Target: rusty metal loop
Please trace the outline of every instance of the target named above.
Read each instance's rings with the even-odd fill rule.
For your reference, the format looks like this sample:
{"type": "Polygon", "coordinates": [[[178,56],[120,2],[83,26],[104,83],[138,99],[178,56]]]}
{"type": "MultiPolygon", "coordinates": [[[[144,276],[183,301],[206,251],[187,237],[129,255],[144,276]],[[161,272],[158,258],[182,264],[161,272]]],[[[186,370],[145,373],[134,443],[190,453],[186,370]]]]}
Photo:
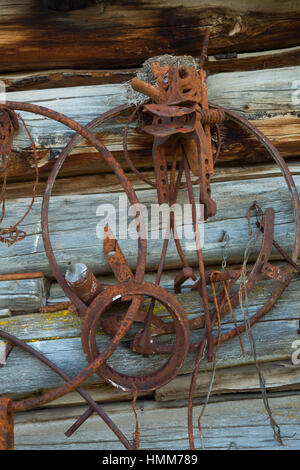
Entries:
{"type": "Polygon", "coordinates": [[[141,285],[133,282],[129,282],[111,286],[97,296],[90,305],[82,324],[82,345],[89,362],[94,361],[99,354],[98,348],[96,342],[96,328],[102,315],[115,301],[127,296],[148,296],[157,300],[166,308],[172,317],[174,322],[176,338],[175,342],[172,346],[171,355],[166,364],[156,371],[150,374],[141,376],[129,376],[118,372],[114,370],[105,363],[96,371],[100,376],[112,384],[126,390],[144,392],[151,391],[162,386],[170,381],[177,375],[185,360],[189,349],[189,329],[188,322],[183,307],[173,295],[157,285],[149,283],[145,283],[141,285]]]}
{"type": "Polygon", "coordinates": [[[12,404],[12,410],[15,412],[26,411],[43,405],[57,399],[81,386],[92,374],[96,372],[113,353],[117,348],[133,322],[136,315],[139,304],[139,300],[134,298],[131,305],[122,322],[117,333],[104,350],[92,363],[73,378],[68,381],[67,383],[40,396],[19,401],[12,404]]]}

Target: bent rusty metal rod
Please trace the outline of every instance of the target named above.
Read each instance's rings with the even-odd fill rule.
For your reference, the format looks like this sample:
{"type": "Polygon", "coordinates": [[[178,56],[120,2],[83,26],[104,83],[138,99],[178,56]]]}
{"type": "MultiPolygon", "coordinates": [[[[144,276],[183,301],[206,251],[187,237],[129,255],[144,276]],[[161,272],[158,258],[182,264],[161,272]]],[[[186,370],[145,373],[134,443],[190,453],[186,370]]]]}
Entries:
{"type": "MultiPolygon", "coordinates": [[[[49,201],[51,190],[53,186],[55,178],[63,162],[66,157],[67,153],[74,141],[73,141],[67,149],[63,153],[56,162],[54,167],[49,178],[45,193],[43,208],[43,226],[45,233],[44,241],[49,242],[49,248],[46,244],[47,249],[47,253],[49,256],[49,252],[54,257],[49,238],[47,215],[49,201]]],[[[120,108],[116,108],[115,110],[109,112],[102,115],[102,118],[98,118],[94,121],[94,125],[104,119],[111,116],[115,111],[115,113],[120,111],[120,108]]],[[[50,256],[49,261],[51,266],[55,274],[58,269],[55,259],[54,258],[54,263],[50,256]],[[55,272],[56,266],[57,268],[55,272]]],[[[138,298],[135,298],[135,305],[138,306],[140,305],[137,303],[138,298]]],[[[82,129],[80,133],[82,136],[82,129]]],[[[123,107],[124,110],[127,107],[123,107]]],[[[145,253],[144,249],[143,256],[145,253]]]]}
{"type": "MultiPolygon", "coordinates": [[[[173,210],[171,210],[169,222],[161,253],[160,260],[156,275],[155,284],[159,286],[165,262],[168,245],[169,243],[170,231],[172,231],[174,235],[175,244],[179,255],[184,266],[188,266],[179,240],[177,236],[177,233],[173,210]]],[[[132,345],[132,350],[142,352],[146,352],[146,347],[151,349],[150,340],[150,331],[151,323],[153,320],[153,312],[155,305],[155,301],[154,297],[151,301],[147,314],[145,324],[143,329],[132,345]]],[[[183,160],[182,158],[180,162],[177,178],[175,184],[175,175],[177,159],[177,154],[175,151],[175,156],[172,163],[169,192],[169,205],[172,207],[176,202],[184,167],[183,160]]]]}
{"type": "Polygon", "coordinates": [[[202,252],[200,235],[197,220],[196,208],[195,203],[190,176],[190,171],[188,162],[185,153],[184,155],[184,167],[190,203],[192,207],[192,218],[194,233],[195,233],[196,249],[198,259],[199,273],[201,281],[201,286],[199,285],[201,292],[203,301],[204,315],[207,333],[208,348],[207,349],[208,360],[211,361],[213,357],[212,329],[210,316],[209,309],[208,296],[205,275],[205,269],[202,252]]]}
{"type": "MultiPolygon", "coordinates": [[[[281,247],[273,238],[272,244],[276,249],[290,265],[292,265],[296,271],[300,274],[300,265],[296,264],[291,258],[281,247]]],[[[260,223],[256,222],[256,226],[259,228],[262,233],[264,233],[264,226],[260,227],[260,223]]]]}
{"type": "MultiPolygon", "coordinates": [[[[47,366],[66,381],[68,382],[70,379],[59,367],[44,356],[35,349],[24,342],[20,340],[16,337],[0,329],[0,337],[8,341],[11,345],[19,347],[28,352],[47,366]]],[[[116,425],[103,410],[83,388],[79,387],[76,390],[89,404],[93,410],[97,412],[100,417],[109,427],[115,434],[123,445],[129,450],[134,450],[132,446],[124,435],[116,425]]]]}
{"type": "MultiPolygon", "coordinates": [[[[6,108],[39,114],[54,120],[63,124],[70,128],[87,140],[91,145],[95,147],[118,177],[121,184],[126,193],[131,204],[139,208],[140,204],[135,192],[131,184],[123,170],[111,153],[94,135],[74,120],[62,114],[47,108],[33,104],[16,102],[6,101],[4,105],[0,104],[0,108],[6,108]]],[[[45,216],[42,221],[43,227],[43,238],[48,250],[53,254],[49,237],[47,215],[51,191],[57,174],[67,155],[63,154],[56,162],[49,177],[45,191],[43,203],[43,209],[45,216]]],[[[138,258],[135,278],[137,282],[142,282],[145,269],[147,250],[147,240],[138,236],[138,258]]],[[[121,109],[126,109],[129,105],[124,105],[107,112],[97,119],[99,123],[102,120],[106,119],[114,114],[119,113],[121,109]]],[[[55,275],[57,274],[63,285],[65,284],[63,278],[55,260],[54,256],[51,256],[51,268],[55,268],[55,275]]],[[[82,303],[78,299],[74,299],[79,305],[79,309],[83,307],[82,303]]],[[[141,209],[140,212],[139,223],[143,222],[143,217],[141,209]]],[[[69,289],[67,289],[69,294],[73,297],[69,289]]]]}

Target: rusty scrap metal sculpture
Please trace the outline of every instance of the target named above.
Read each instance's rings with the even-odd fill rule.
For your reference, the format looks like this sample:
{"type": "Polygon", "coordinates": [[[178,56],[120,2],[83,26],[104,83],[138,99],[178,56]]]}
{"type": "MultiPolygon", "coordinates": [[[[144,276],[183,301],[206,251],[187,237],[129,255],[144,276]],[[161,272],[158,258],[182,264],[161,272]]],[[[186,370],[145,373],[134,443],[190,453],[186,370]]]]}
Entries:
{"type": "Polygon", "coordinates": [[[179,292],[186,279],[193,279],[193,289],[197,290],[202,300],[204,314],[189,320],[176,296],[159,286],[165,263],[169,237],[165,237],[155,283],[144,282],[147,252],[147,240],[141,207],[133,187],[119,164],[108,150],[91,131],[102,122],[131,107],[125,104],[100,116],[84,127],[73,120],[52,110],[34,104],[10,102],[0,105],[3,118],[1,152],[7,154],[11,145],[12,126],[16,128],[15,111],[24,111],[42,115],[68,126],[76,134],[59,156],[48,179],[42,203],[42,232],[45,249],[53,274],[82,320],[82,347],[90,365],[71,379],[54,364],[29,345],[1,330],[0,337],[8,343],[7,357],[16,346],[29,352],[65,379],[65,384],[40,396],[19,401],[0,397],[0,449],[13,449],[13,414],[38,407],[75,390],[88,402],[89,408],[66,433],[69,437],[94,411],[100,416],[127,449],[135,448],[102,409],[80,386],[95,372],[110,383],[133,393],[155,390],[168,382],[178,374],[190,350],[198,351],[191,386],[188,413],[189,446],[194,449],[192,400],[199,363],[205,352],[210,362],[216,359],[215,346],[245,332],[248,324],[236,325],[233,310],[241,302],[241,292],[230,290],[245,274],[242,267],[220,271],[207,271],[204,264],[197,218],[191,171],[201,188],[199,201],[204,207],[204,219],[216,215],[217,206],[211,195],[210,180],[221,144],[219,127],[227,118],[254,135],[278,164],[289,189],[295,215],[295,240],[291,257],[281,251],[289,266],[280,270],[269,263],[272,245],[280,249],[274,240],[274,210],[268,207],[264,213],[255,201],[252,207],[258,214],[258,236],[262,234],[260,252],[250,272],[246,273],[242,298],[246,297],[264,274],[277,280],[279,284],[272,296],[249,320],[250,327],[272,308],[290,282],[298,258],[300,237],[299,200],[296,186],[285,162],[271,142],[257,129],[245,119],[233,112],[207,102],[206,75],[203,67],[207,51],[208,37],[206,33],[199,69],[191,67],[163,67],[156,63],[151,66],[157,86],[133,78],[132,87],[146,95],[147,101],[132,112],[124,131],[124,155],[131,169],[147,183],[156,188],[158,203],[176,204],[179,188],[186,188],[192,209],[192,220],[195,236],[199,279],[188,263],[176,233],[176,221],[174,211],[170,211],[168,231],[173,232],[177,250],[182,263],[182,270],[174,280],[174,292],[179,292]],[[67,156],[80,138],[84,138],[95,148],[117,176],[131,204],[135,206],[136,227],[138,235],[138,253],[135,274],[131,271],[111,229],[107,225],[103,246],[105,255],[117,281],[114,286],[101,285],[88,269],[78,284],[66,280],[57,263],[50,240],[48,222],[48,208],[54,182],[67,156]],[[111,368],[107,362],[135,321],[142,325],[131,344],[131,350],[145,355],[166,353],[169,357],[159,370],[143,376],[127,376],[111,368]],[[151,181],[139,172],[132,163],[127,147],[127,137],[129,126],[140,109],[152,116],[152,124],[143,126],[143,130],[153,136],[153,158],[155,181],[151,181]],[[229,311],[233,317],[235,327],[217,337],[213,336],[213,329],[229,311]],[[99,326],[112,338],[103,351],[99,351],[96,342],[96,331],[99,326]],[[103,315],[113,303],[125,305],[128,312],[106,319],[103,315]],[[161,303],[169,313],[172,321],[166,322],[154,314],[155,302],[161,303]],[[199,342],[190,344],[190,330],[205,328],[199,342]],[[175,333],[172,343],[154,341],[156,336],[175,333]],[[218,135],[217,149],[214,156],[212,141],[213,127],[218,135]],[[147,313],[140,308],[146,297],[151,299],[147,313]],[[173,159],[169,170],[167,156],[171,154],[173,159]],[[221,285],[221,291],[216,295],[215,284],[221,285]],[[213,297],[208,295],[208,285],[212,288],[213,297]]]}

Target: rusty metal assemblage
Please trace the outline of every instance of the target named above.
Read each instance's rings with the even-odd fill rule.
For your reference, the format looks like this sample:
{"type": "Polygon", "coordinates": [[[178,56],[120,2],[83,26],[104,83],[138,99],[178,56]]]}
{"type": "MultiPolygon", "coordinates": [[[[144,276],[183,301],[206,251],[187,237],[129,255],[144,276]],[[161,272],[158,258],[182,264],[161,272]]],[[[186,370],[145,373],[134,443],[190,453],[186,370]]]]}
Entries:
{"type": "MultiPolygon", "coordinates": [[[[136,445],[128,440],[104,411],[81,386],[94,372],[113,385],[136,395],[140,392],[154,391],[177,376],[190,350],[197,350],[197,356],[191,382],[188,410],[188,431],[190,448],[194,450],[193,409],[193,395],[200,361],[205,354],[215,369],[219,345],[239,335],[243,353],[242,333],[247,331],[272,308],[290,282],[294,269],[300,271],[297,261],[300,241],[299,199],[296,186],[285,162],[271,142],[256,128],[245,119],[233,112],[208,102],[206,86],[206,74],[203,68],[207,52],[209,34],[207,30],[198,69],[185,66],[162,66],[154,62],[151,69],[157,82],[155,86],[135,78],[131,81],[133,89],[144,94],[147,101],[134,109],[128,120],[124,133],[124,155],[130,168],[139,177],[156,189],[158,203],[170,205],[170,218],[154,283],[144,282],[147,252],[147,240],[140,202],[128,178],[115,158],[91,131],[102,122],[132,107],[122,105],[96,118],[85,127],[64,115],[47,108],[28,103],[6,102],[0,105],[0,147],[4,180],[1,194],[2,212],[1,223],[4,217],[6,178],[14,130],[18,128],[18,110],[41,115],[66,125],[76,133],[57,159],[49,177],[44,194],[41,214],[43,242],[52,272],[70,301],[67,305],[82,318],[82,348],[90,364],[72,379],[35,349],[14,336],[0,330],[0,336],[7,344],[7,358],[15,347],[20,347],[45,364],[65,380],[64,385],[33,398],[17,401],[0,397],[0,450],[14,449],[14,413],[39,407],[75,390],[85,399],[89,406],[86,411],[66,433],[68,437],[95,412],[112,430],[126,449],[135,449],[136,445]],[[252,246],[261,238],[260,252],[251,270],[247,272],[246,263],[227,270],[224,262],[221,271],[209,271],[205,269],[197,220],[194,186],[201,187],[199,203],[203,205],[205,220],[216,215],[217,204],[212,195],[210,181],[221,146],[219,124],[229,119],[251,133],[264,147],[279,166],[290,192],[295,218],[295,240],[291,256],[285,253],[274,240],[274,209],[266,208],[264,212],[255,201],[249,209],[248,221],[252,210],[256,213],[258,231],[252,246]],[[65,277],[58,266],[50,241],[48,223],[48,208],[54,182],[65,159],[80,138],[86,139],[105,160],[116,175],[135,211],[138,250],[135,274],[130,268],[110,227],[105,226],[104,253],[117,281],[115,285],[101,285],[87,266],[83,265],[81,278],[73,281],[71,275],[65,277]],[[166,363],[155,372],[141,376],[128,376],[113,369],[106,363],[135,321],[141,325],[131,344],[132,351],[145,355],[167,354],[166,363]],[[160,286],[171,231],[183,268],[174,280],[174,293],[180,292],[183,285],[189,278],[202,300],[204,314],[189,320],[177,297],[160,286]],[[152,151],[155,180],[151,181],[135,168],[127,148],[128,127],[140,110],[152,117],[152,123],[144,126],[143,131],[154,137],[152,151]],[[186,188],[192,210],[192,222],[195,235],[198,277],[186,259],[176,231],[176,218],[172,209],[181,188],[186,188]],[[278,281],[278,286],[266,303],[242,324],[237,325],[233,312],[247,297],[264,274],[278,281]],[[269,261],[273,245],[288,263],[285,269],[272,266],[269,261]],[[96,343],[96,332],[99,327],[112,338],[105,349],[100,352],[96,343]],[[225,333],[221,333],[221,318],[229,312],[232,316],[235,327],[225,333]],[[171,321],[164,321],[153,313],[156,302],[164,306],[170,315],[171,321]],[[116,302],[127,311],[111,317],[103,315],[116,302]],[[198,342],[190,343],[190,330],[201,330],[198,342]],[[171,343],[156,341],[157,336],[173,334],[171,343]],[[217,144],[214,152],[212,133],[217,135],[217,144]],[[140,308],[146,299],[150,299],[146,310],[140,308]],[[214,337],[213,326],[218,326],[219,334],[214,337]],[[170,167],[167,158],[170,154],[174,156],[170,167]],[[192,182],[191,174],[198,179],[192,182]],[[239,284],[239,289],[231,289],[239,284]],[[209,295],[209,287],[213,295],[209,295]]],[[[26,234],[17,228],[33,205],[38,175],[36,162],[37,179],[34,187],[32,203],[23,218],[10,228],[0,229],[0,239],[9,245],[24,238],[26,234]]],[[[279,427],[270,417],[276,439],[281,442],[279,427]]]]}

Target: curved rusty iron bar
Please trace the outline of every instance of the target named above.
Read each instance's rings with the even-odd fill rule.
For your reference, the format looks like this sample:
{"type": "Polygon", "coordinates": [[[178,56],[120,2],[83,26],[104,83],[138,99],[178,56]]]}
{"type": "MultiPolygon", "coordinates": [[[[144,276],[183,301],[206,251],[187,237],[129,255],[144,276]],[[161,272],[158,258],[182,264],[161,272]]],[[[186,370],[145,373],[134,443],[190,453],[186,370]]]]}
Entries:
{"type": "MultiPolygon", "coordinates": [[[[16,337],[0,329],[0,337],[8,342],[13,345],[19,347],[29,353],[37,359],[47,366],[66,381],[68,382],[70,379],[59,367],[40,353],[35,349],[26,343],[20,340],[16,337]]],[[[116,425],[109,417],[104,411],[93,399],[87,392],[80,387],[75,389],[87,402],[90,406],[92,410],[96,411],[100,417],[109,427],[115,434],[126,449],[130,450],[134,450],[132,446],[124,435],[116,425]]]]}

